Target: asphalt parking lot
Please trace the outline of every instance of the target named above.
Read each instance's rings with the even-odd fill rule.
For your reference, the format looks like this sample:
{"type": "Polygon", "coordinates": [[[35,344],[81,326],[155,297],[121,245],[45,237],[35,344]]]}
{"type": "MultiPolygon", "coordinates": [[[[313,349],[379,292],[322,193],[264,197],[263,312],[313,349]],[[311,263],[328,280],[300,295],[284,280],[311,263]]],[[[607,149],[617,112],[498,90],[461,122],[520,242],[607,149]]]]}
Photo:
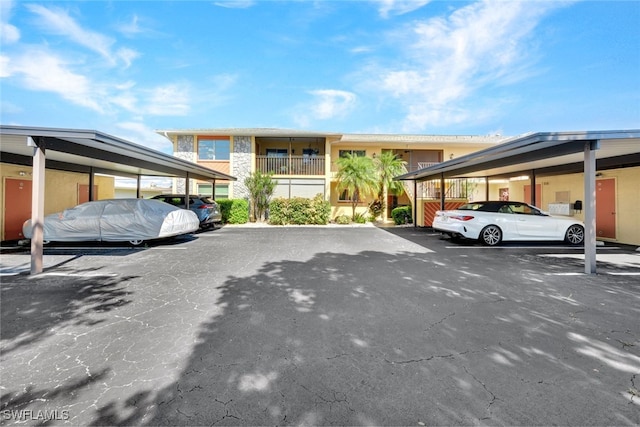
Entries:
{"type": "Polygon", "coordinates": [[[598,275],[585,275],[580,249],[557,244],[514,244],[496,248],[451,243],[424,229],[359,227],[223,228],[180,240],[135,249],[116,245],[46,248],[44,274],[28,277],[29,256],[23,253],[2,254],[0,265],[1,297],[0,422],[4,425],[624,425],[640,425],[640,253],[631,248],[612,245],[598,248],[598,275]]]}

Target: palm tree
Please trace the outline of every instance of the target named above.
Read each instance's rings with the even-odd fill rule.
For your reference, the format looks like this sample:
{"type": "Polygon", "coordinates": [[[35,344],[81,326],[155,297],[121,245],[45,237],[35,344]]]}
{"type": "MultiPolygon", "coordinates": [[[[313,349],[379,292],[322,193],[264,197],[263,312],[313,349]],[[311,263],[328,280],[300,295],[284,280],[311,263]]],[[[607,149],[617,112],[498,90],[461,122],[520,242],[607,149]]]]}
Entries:
{"type": "Polygon", "coordinates": [[[407,173],[406,165],[407,163],[390,151],[383,151],[380,155],[373,160],[378,177],[378,187],[377,200],[382,210],[384,210],[385,203],[384,198],[385,192],[391,192],[395,194],[401,194],[404,189],[402,182],[393,179],[394,177],[407,173]]]}
{"type": "Polygon", "coordinates": [[[374,165],[372,159],[368,157],[354,155],[348,153],[336,160],[338,171],[336,175],[337,182],[337,190],[341,192],[346,190],[351,197],[352,211],[352,219],[355,215],[355,210],[360,198],[369,195],[375,195],[378,188],[378,181],[374,165]]]}

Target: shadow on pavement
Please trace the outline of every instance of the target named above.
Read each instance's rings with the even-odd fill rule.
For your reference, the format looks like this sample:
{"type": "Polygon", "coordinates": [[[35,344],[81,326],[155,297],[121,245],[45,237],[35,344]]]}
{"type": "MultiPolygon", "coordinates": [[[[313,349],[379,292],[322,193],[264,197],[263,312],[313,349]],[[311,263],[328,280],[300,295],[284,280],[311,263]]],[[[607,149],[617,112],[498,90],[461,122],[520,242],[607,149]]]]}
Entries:
{"type": "MultiPolygon", "coordinates": [[[[201,325],[198,340],[176,381],[160,390],[149,388],[99,406],[92,425],[358,425],[565,424],[633,424],[638,422],[637,399],[628,392],[640,367],[640,358],[630,351],[637,342],[636,331],[629,330],[630,307],[619,305],[617,315],[584,306],[572,296],[584,291],[595,296],[603,292],[590,285],[591,277],[570,286],[555,276],[542,281],[525,270],[504,278],[492,279],[490,269],[473,269],[463,260],[456,273],[424,254],[367,251],[356,254],[320,253],[308,261],[283,261],[266,263],[256,275],[229,277],[220,289],[222,293],[216,305],[220,312],[201,325]],[[512,285],[515,280],[526,282],[526,287],[512,285]]],[[[624,285],[613,285],[607,291],[633,293],[624,285]]]]}

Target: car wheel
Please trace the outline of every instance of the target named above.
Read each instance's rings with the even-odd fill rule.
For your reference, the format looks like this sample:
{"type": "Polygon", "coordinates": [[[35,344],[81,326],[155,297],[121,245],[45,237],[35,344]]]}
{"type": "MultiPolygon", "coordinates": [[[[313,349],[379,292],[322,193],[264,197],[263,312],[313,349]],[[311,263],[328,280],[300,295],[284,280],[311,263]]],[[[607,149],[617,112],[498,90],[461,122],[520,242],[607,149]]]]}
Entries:
{"type": "Polygon", "coordinates": [[[570,226],[566,232],[565,237],[566,242],[572,245],[581,245],[584,241],[584,228],[580,225],[575,224],[570,226]]]}
{"type": "Polygon", "coordinates": [[[131,244],[133,246],[138,246],[142,244],[143,242],[143,240],[139,239],[135,239],[133,240],[129,240],[129,244],[131,244]]]}
{"type": "Polygon", "coordinates": [[[497,245],[501,242],[502,238],[502,233],[501,229],[497,226],[493,225],[489,225],[482,230],[480,234],[480,239],[483,244],[489,246],[493,246],[497,245]]]}

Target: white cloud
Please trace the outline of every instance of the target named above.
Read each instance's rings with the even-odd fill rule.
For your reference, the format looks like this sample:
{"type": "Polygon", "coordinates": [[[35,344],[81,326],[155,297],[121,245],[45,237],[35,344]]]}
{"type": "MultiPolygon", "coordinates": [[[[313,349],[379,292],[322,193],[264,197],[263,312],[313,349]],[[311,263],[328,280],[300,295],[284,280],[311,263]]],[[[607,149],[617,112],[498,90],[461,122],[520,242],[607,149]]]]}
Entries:
{"type": "Polygon", "coordinates": [[[117,27],[120,32],[125,35],[129,36],[129,37],[137,35],[146,32],[142,28],[139,23],[139,18],[137,15],[133,15],[130,22],[122,24],[117,27]]]}
{"type": "Polygon", "coordinates": [[[148,114],[157,115],[180,116],[188,114],[190,110],[190,103],[189,98],[190,88],[188,84],[182,83],[175,83],[157,87],[148,92],[148,98],[144,109],[148,114]]]}
{"type": "Polygon", "coordinates": [[[11,8],[12,10],[14,1],[0,1],[0,44],[4,45],[11,44],[17,42],[20,38],[20,32],[18,28],[8,23],[8,19],[11,13],[11,8]]]}
{"type": "Polygon", "coordinates": [[[105,97],[104,88],[94,84],[85,76],[71,71],[66,61],[52,53],[42,49],[25,49],[21,54],[11,58],[3,58],[3,76],[14,76],[22,82],[23,86],[30,90],[52,92],[73,103],[98,112],[104,112],[103,104],[105,97]]]}
{"type": "Polygon", "coordinates": [[[119,137],[146,147],[152,149],[166,153],[170,153],[172,149],[172,146],[170,141],[157,133],[142,122],[130,121],[117,123],[117,127],[123,130],[125,132],[117,132],[120,134],[125,133],[119,137]]]}
{"type": "Polygon", "coordinates": [[[312,121],[325,120],[337,118],[345,118],[353,109],[357,101],[357,97],[354,93],[340,90],[327,89],[309,91],[309,93],[314,96],[313,100],[304,105],[298,105],[294,114],[294,119],[299,126],[304,127],[308,127],[312,121]]]}
{"type": "Polygon", "coordinates": [[[312,104],[311,109],[315,119],[330,119],[336,117],[340,117],[345,115],[352,110],[357,98],[354,93],[345,91],[328,89],[330,90],[317,90],[309,92],[316,97],[316,101],[312,104]]]}
{"type": "Polygon", "coordinates": [[[117,64],[117,59],[122,59],[127,67],[137,55],[132,49],[123,48],[118,50],[114,53],[111,48],[115,43],[114,39],[94,31],[85,29],[80,25],[65,11],[59,8],[49,8],[35,4],[27,4],[26,7],[40,18],[40,25],[44,31],[67,37],[72,41],[97,53],[107,60],[109,65],[113,66],[117,64]]]}
{"type": "Polygon", "coordinates": [[[243,9],[251,7],[257,3],[253,0],[229,0],[223,1],[214,2],[214,5],[222,7],[229,8],[243,9]]]}
{"type": "Polygon", "coordinates": [[[419,131],[431,126],[460,123],[473,118],[477,119],[478,112],[468,109],[469,99],[481,89],[507,82],[512,83],[528,76],[536,55],[531,42],[535,30],[545,13],[559,5],[554,2],[509,2],[488,0],[471,4],[456,10],[451,15],[418,22],[394,34],[394,42],[399,46],[406,46],[403,52],[406,57],[399,61],[403,65],[394,69],[367,70],[378,73],[378,77],[370,85],[398,99],[408,112],[405,122],[405,131],[419,131]]]}
{"type": "Polygon", "coordinates": [[[378,10],[381,17],[386,18],[390,15],[402,15],[411,12],[420,8],[429,3],[432,0],[374,0],[374,2],[378,3],[378,10]]]}

